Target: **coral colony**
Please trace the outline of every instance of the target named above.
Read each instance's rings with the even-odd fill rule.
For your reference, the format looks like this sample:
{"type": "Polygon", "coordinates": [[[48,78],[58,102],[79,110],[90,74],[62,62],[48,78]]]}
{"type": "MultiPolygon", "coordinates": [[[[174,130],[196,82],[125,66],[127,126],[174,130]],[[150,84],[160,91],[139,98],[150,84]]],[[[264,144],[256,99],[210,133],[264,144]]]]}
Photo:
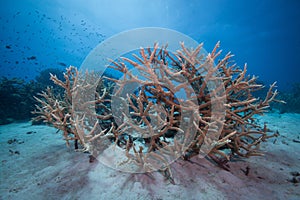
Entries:
{"type": "Polygon", "coordinates": [[[218,42],[212,52],[206,55],[202,54],[202,43],[196,49],[188,49],[182,42],[181,49],[174,53],[169,53],[166,46],[159,47],[157,43],[151,48],[141,48],[139,54],[121,58],[111,62],[110,68],[119,71],[122,75],[119,79],[105,74],[99,79],[96,73],[91,72],[81,73],[74,67],[67,68],[64,74],[64,80],[59,80],[56,75],[51,75],[51,80],[64,89],[64,95],[56,94],[49,88],[35,97],[37,101],[34,120],[41,120],[54,127],[61,130],[68,146],[73,139],[76,148],[80,145],[95,158],[111,146],[123,152],[124,157],[118,165],[125,165],[129,163],[141,172],[149,172],[159,169],[169,180],[173,180],[169,163],[178,158],[188,160],[197,155],[202,155],[213,160],[223,168],[228,170],[226,162],[235,156],[247,157],[263,155],[259,150],[260,143],[277,134],[270,134],[266,126],[260,127],[256,122],[254,116],[266,112],[271,101],[276,101],[277,90],[274,90],[275,83],[271,85],[264,99],[256,99],[251,93],[264,87],[256,83],[257,77],[246,76],[246,65],[242,70],[231,61],[232,54],[228,53],[223,59],[217,59],[221,53],[218,42]],[[85,96],[89,93],[93,94],[92,100],[85,96]]]}

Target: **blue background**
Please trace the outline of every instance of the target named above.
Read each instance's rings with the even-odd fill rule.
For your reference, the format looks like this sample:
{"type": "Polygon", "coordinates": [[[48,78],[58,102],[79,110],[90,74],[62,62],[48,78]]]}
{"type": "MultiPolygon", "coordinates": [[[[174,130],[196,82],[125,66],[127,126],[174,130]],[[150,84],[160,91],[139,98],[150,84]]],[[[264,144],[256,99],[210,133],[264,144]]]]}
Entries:
{"type": "Polygon", "coordinates": [[[6,0],[1,2],[0,13],[1,28],[0,39],[1,56],[0,65],[0,76],[17,77],[32,79],[43,69],[51,67],[57,67],[64,68],[69,65],[80,66],[85,57],[98,43],[115,34],[130,29],[151,26],[169,28],[179,31],[193,38],[199,42],[203,42],[207,51],[211,51],[217,41],[221,40],[221,48],[226,52],[230,51],[235,55],[234,59],[240,67],[247,63],[249,74],[258,75],[267,85],[277,80],[280,89],[287,89],[294,83],[299,81],[300,69],[299,65],[300,49],[300,0],[212,0],[206,1],[196,0],[114,0],[6,0]]]}

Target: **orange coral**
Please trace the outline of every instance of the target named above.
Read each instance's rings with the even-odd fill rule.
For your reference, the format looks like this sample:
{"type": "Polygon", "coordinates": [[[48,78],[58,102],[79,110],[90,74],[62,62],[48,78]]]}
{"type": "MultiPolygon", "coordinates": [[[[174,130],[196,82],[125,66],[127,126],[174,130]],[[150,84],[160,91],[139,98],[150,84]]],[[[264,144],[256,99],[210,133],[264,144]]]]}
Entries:
{"type": "Polygon", "coordinates": [[[76,68],[72,67],[67,69],[64,82],[51,75],[51,80],[65,89],[64,97],[60,98],[52,94],[50,89],[40,94],[41,98],[36,98],[40,105],[34,113],[38,115],[35,120],[42,119],[46,122],[63,131],[67,143],[71,140],[79,140],[81,145],[96,157],[110,145],[124,150],[127,160],[123,160],[120,164],[133,163],[146,172],[161,168],[172,181],[172,176],[168,166],[170,162],[178,158],[188,159],[196,155],[207,155],[225,168],[224,162],[228,161],[234,155],[245,157],[262,155],[258,148],[260,143],[273,136],[268,134],[267,126],[261,127],[256,124],[254,116],[266,112],[270,102],[274,101],[278,91],[274,90],[275,83],[271,85],[265,99],[261,100],[256,98],[252,95],[253,91],[261,89],[262,85],[256,83],[257,77],[246,76],[246,64],[242,70],[230,61],[232,54],[227,54],[222,60],[216,60],[222,53],[218,51],[219,45],[218,42],[212,52],[207,55],[202,54],[202,43],[194,50],[186,48],[182,43],[182,49],[174,54],[168,52],[166,47],[160,47],[156,43],[153,48],[140,48],[140,55],[134,55],[134,59],[121,57],[119,61],[112,61],[111,68],[120,72],[124,75],[118,79],[102,75],[97,82],[97,76],[87,74],[82,79],[76,68]],[[93,101],[82,99],[82,92],[87,90],[94,90],[95,99],[93,101]],[[79,107],[87,112],[78,114],[74,109],[79,107]],[[87,108],[94,105],[92,110],[87,108]]]}

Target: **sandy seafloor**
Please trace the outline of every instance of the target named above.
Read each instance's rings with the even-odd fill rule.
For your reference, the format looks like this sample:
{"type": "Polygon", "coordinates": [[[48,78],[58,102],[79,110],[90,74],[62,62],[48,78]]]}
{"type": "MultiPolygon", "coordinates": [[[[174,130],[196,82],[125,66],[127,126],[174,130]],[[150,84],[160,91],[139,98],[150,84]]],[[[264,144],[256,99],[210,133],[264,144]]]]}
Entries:
{"type": "Polygon", "coordinates": [[[175,181],[175,185],[168,181],[158,172],[153,173],[153,177],[142,174],[131,174],[117,171],[107,167],[100,163],[89,163],[88,155],[81,152],[76,152],[71,148],[67,148],[61,135],[53,128],[45,126],[32,126],[30,122],[16,123],[0,126],[1,160],[0,199],[6,200],[11,199],[25,200],[34,199],[73,199],[124,199],[151,199],[160,200],[175,199],[194,200],[208,199],[300,199],[300,183],[293,183],[292,179],[299,180],[300,166],[300,114],[288,114],[270,113],[258,118],[260,124],[267,122],[269,128],[280,133],[279,137],[270,139],[267,143],[262,143],[261,149],[266,152],[264,157],[252,157],[248,159],[240,159],[229,163],[230,171],[226,171],[213,164],[208,160],[195,157],[190,162],[178,160],[171,165],[175,181]],[[245,169],[249,167],[249,175],[245,174],[245,169]]]}

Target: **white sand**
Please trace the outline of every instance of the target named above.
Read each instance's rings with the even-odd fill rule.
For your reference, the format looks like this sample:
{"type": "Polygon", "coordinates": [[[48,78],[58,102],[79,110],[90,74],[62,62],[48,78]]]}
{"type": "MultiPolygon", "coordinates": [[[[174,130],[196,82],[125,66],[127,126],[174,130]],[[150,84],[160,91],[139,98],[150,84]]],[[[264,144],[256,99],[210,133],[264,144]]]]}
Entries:
{"type": "Polygon", "coordinates": [[[171,184],[159,173],[153,173],[153,177],[143,174],[132,174],[116,171],[105,166],[100,163],[89,163],[88,153],[74,152],[73,148],[67,148],[60,133],[56,133],[55,129],[44,126],[32,126],[28,123],[18,123],[0,126],[0,138],[1,146],[0,153],[1,166],[0,199],[16,199],[20,200],[39,199],[147,199],[165,200],[170,199],[253,199],[300,199],[300,185],[289,182],[293,177],[290,173],[295,171],[300,173],[300,144],[292,140],[300,140],[300,115],[294,114],[282,114],[272,113],[259,118],[259,123],[269,122],[269,128],[279,131],[280,136],[261,145],[266,152],[264,157],[253,157],[249,159],[240,159],[230,163],[230,172],[221,169],[207,160],[194,157],[191,162],[183,161],[177,161],[171,165],[176,184],[171,184]],[[250,168],[248,176],[242,171],[250,168]],[[31,134],[26,133],[33,130],[31,134]],[[9,139],[12,143],[8,144],[9,139]]]}

